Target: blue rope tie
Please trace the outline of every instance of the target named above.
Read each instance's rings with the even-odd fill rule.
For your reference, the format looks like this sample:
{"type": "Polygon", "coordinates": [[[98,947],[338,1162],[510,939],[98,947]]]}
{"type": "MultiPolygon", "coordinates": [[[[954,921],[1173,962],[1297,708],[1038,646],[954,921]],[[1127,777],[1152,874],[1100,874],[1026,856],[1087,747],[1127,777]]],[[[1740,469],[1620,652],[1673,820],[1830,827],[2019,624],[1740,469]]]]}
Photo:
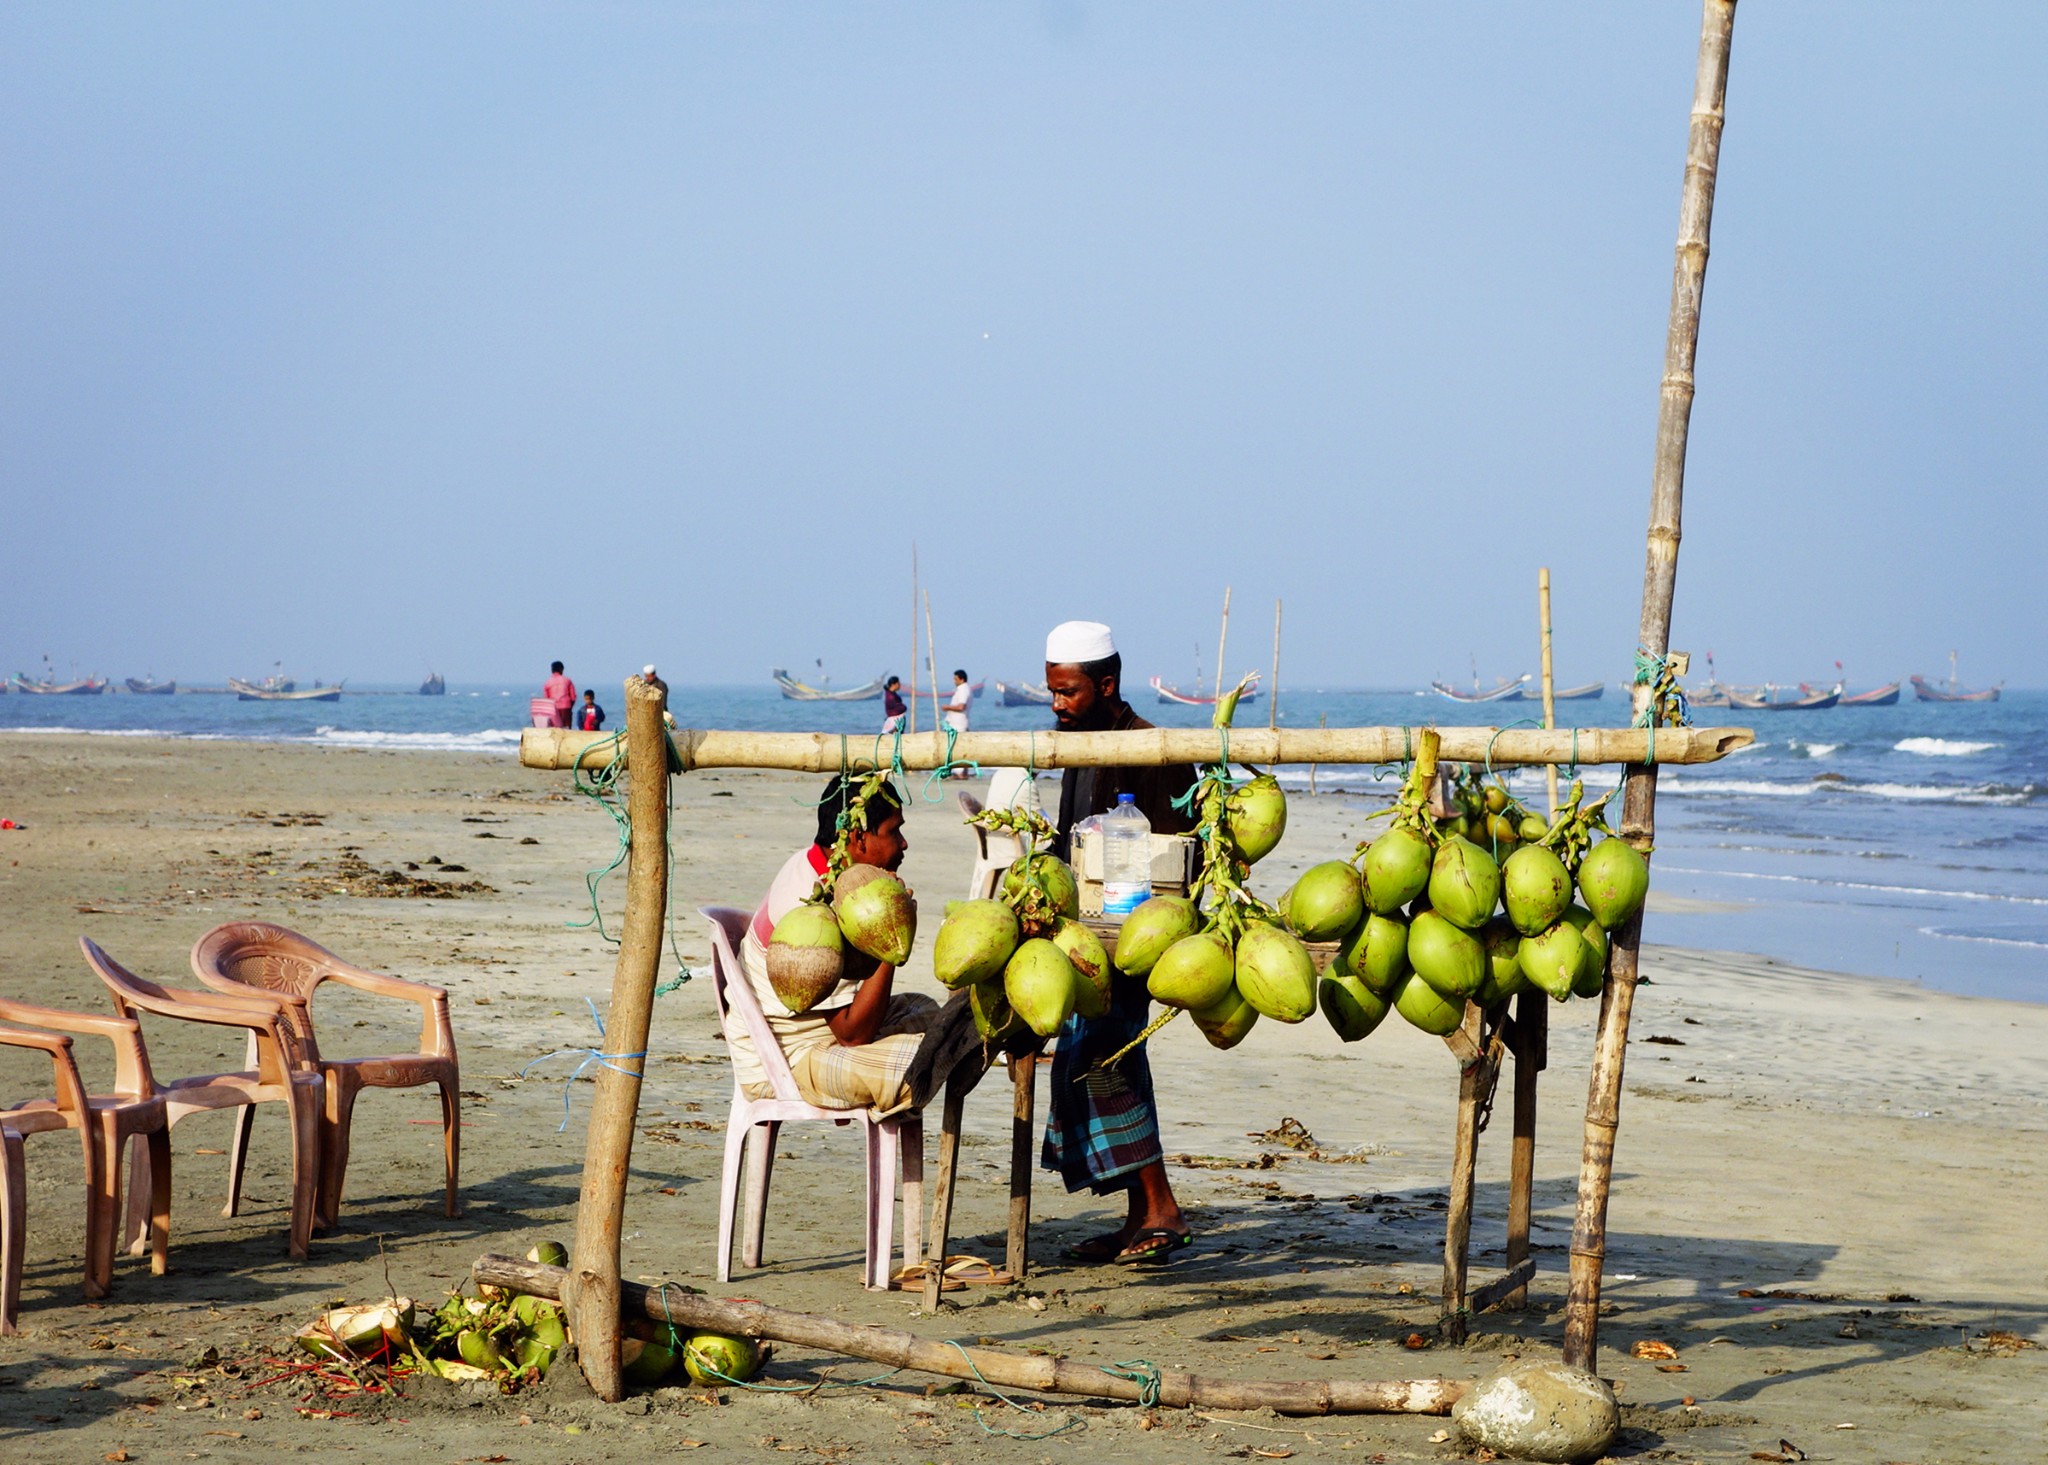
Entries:
{"type": "MultiPolygon", "coordinates": [[[[531,1061],[520,1070],[519,1077],[523,1080],[530,1069],[558,1057],[582,1054],[582,1060],[563,1082],[564,1119],[557,1132],[566,1131],[571,1114],[570,1086],[593,1064],[636,1078],[644,1077],[638,1070],[620,1067],[614,1060],[629,1061],[646,1058],[647,1051],[608,1053],[596,1048],[564,1048],[544,1055],[531,1061]]],[[[589,1007],[601,1041],[605,1035],[604,1023],[593,1001],[586,996],[585,1001],[589,1007]]]]}

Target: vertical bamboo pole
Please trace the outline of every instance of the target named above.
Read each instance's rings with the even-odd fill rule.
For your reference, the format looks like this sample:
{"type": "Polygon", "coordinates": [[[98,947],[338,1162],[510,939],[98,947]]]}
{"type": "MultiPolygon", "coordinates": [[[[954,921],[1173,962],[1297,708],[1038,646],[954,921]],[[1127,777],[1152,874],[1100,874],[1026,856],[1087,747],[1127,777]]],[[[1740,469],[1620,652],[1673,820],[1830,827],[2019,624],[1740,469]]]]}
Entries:
{"type": "MultiPolygon", "coordinates": [[[[1538,580],[1541,683],[1543,725],[1547,730],[1555,727],[1553,648],[1550,570],[1546,567],[1541,567],[1538,580]]],[[[1546,765],[1545,772],[1549,816],[1554,819],[1558,802],[1558,779],[1556,765],[1546,765]]]]}
{"type": "Polygon", "coordinates": [[[1035,1125],[1035,1081],[1038,1053],[1012,1055],[1013,1107],[1009,1218],[1005,1267],[1016,1280],[1023,1281],[1028,1269],[1028,1239],[1031,1208],[1032,1154],[1035,1125]]]}
{"type": "MultiPolygon", "coordinates": [[[[1725,120],[1726,87],[1736,0],[1705,0],[1677,243],[1659,413],[1639,641],[1648,652],[1661,657],[1668,651],[1698,333],[1719,151],[1725,120]]],[[[1599,1304],[1606,1236],[1606,1221],[1627,1036],[1638,972],[1641,913],[1613,933],[1610,975],[1603,999],[1587,1104],[1577,1208],[1572,1242],[1563,1357],[1567,1364],[1592,1371],[1597,1365],[1599,1304]]],[[[1620,835],[1647,853],[1654,833],[1655,765],[1628,766],[1620,835]]],[[[1651,690],[1638,684],[1632,702],[1637,717],[1650,706],[1651,690]]]]}
{"type": "Polygon", "coordinates": [[[918,616],[920,593],[916,542],[912,543],[913,578],[912,615],[912,635],[907,679],[912,694],[905,699],[908,707],[905,730],[907,734],[916,734],[916,699],[914,690],[918,651],[918,616]]]}
{"type": "Polygon", "coordinates": [[[1462,1031],[1478,1053],[1461,1068],[1444,1247],[1444,1269],[1439,1334],[1447,1343],[1463,1345],[1468,1331],[1467,1292],[1469,1243],[1475,1189],[1480,1106],[1491,1081],[1491,1059],[1483,1039],[1483,1011],[1475,1004],[1467,1003],[1462,1031]]]}
{"type": "Polygon", "coordinates": [[[930,1224],[922,1305],[927,1313],[936,1313],[941,1307],[944,1260],[947,1252],[956,1180],[965,1095],[971,1085],[964,1068],[957,1069],[945,1087],[938,1155],[938,1175],[930,1224]]]}
{"type": "Polygon", "coordinates": [[[1223,694],[1226,686],[1225,675],[1225,655],[1232,589],[1227,584],[1223,604],[1221,629],[1219,635],[1219,647],[1215,688],[1215,694],[1219,699],[1223,694]]]}
{"type": "Polygon", "coordinates": [[[1273,660],[1271,669],[1272,683],[1269,689],[1269,729],[1277,729],[1277,710],[1279,685],[1282,609],[1282,600],[1276,599],[1273,660]]]}
{"type": "Polygon", "coordinates": [[[944,725],[940,711],[935,643],[932,631],[932,620],[929,593],[924,592],[925,643],[928,665],[934,732],[941,730],[944,725]]]}
{"type": "Polygon", "coordinates": [[[625,682],[630,852],[623,928],[602,1044],[606,1058],[597,1075],[567,1288],[569,1319],[584,1376],[601,1399],[616,1403],[625,1393],[620,1356],[620,1240],[633,1134],[665,920],[668,883],[668,771],[663,690],[635,676],[625,682]]]}

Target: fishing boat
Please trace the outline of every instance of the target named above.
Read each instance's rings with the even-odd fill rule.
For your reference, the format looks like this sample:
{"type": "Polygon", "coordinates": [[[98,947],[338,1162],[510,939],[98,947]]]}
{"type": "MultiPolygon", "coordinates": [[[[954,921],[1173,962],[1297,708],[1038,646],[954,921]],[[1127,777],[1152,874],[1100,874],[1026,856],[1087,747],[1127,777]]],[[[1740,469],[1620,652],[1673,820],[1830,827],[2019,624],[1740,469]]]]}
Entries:
{"type": "Polygon", "coordinates": [[[1053,695],[1043,683],[1017,682],[1006,682],[999,679],[995,684],[1000,704],[1007,707],[1024,706],[1050,706],[1053,701],[1053,695]]]}
{"type": "Polygon", "coordinates": [[[58,683],[49,679],[40,680],[18,673],[13,680],[14,688],[21,693],[40,695],[96,695],[104,693],[108,688],[108,679],[91,677],[66,683],[58,683]]]}
{"type": "Polygon", "coordinates": [[[129,693],[141,695],[170,695],[176,693],[176,680],[158,681],[152,678],[139,679],[130,677],[125,679],[125,684],[129,693]]]}
{"type": "Polygon", "coordinates": [[[287,682],[287,689],[279,690],[231,677],[227,683],[237,695],[238,700],[328,702],[338,701],[342,694],[344,684],[338,683],[331,687],[318,686],[300,691],[287,682]]]}
{"type": "Polygon", "coordinates": [[[426,680],[418,687],[418,695],[427,696],[446,696],[446,682],[442,675],[436,671],[430,673],[426,680]]]}
{"type": "Polygon", "coordinates": [[[1733,689],[1729,690],[1729,705],[1735,709],[1757,711],[1823,710],[1835,707],[1840,701],[1842,689],[1839,685],[1825,692],[1790,698],[1780,698],[1775,695],[1781,689],[1768,685],[1761,696],[1733,689]]]}
{"type": "Polygon", "coordinates": [[[1956,653],[1951,651],[1951,675],[1944,686],[1935,686],[1916,674],[1910,678],[1917,700],[1929,702],[1994,702],[1999,700],[2003,683],[1986,689],[1974,690],[1960,687],[1956,673],[1956,653]]]}
{"type": "MultiPolygon", "coordinates": [[[[1899,703],[1902,683],[1896,681],[1885,686],[1853,694],[1844,693],[1840,698],[1838,705],[1844,707],[1861,707],[1890,706],[1899,703]]],[[[1809,684],[1801,682],[1800,691],[1806,695],[1818,695],[1817,689],[1809,684]]]]}
{"type": "Polygon", "coordinates": [[[774,668],[771,672],[772,677],[784,697],[788,700],[854,702],[877,700],[882,696],[886,678],[879,676],[863,686],[838,691],[808,685],[792,677],[783,668],[774,668]]]}
{"type": "MultiPolygon", "coordinates": [[[[1596,681],[1574,687],[1554,690],[1552,694],[1553,701],[1599,700],[1604,696],[1605,682],[1596,681]]],[[[1524,697],[1533,695],[1525,692],[1524,697]]]]}
{"type": "MultiPolygon", "coordinates": [[[[1202,693],[1198,687],[1194,693],[1184,693],[1155,675],[1148,679],[1160,702],[1178,705],[1214,707],[1218,700],[1217,695],[1202,693]]],[[[1258,698],[1257,672],[1250,674],[1249,683],[1239,697],[1239,705],[1249,704],[1258,698]]]]}
{"type": "MultiPolygon", "coordinates": [[[[1481,690],[1475,678],[1474,689],[1470,692],[1462,691],[1440,681],[1432,681],[1430,685],[1432,690],[1449,699],[1463,703],[1511,702],[1523,700],[1526,695],[1523,685],[1531,679],[1527,674],[1518,679],[1505,679],[1492,688],[1481,690]]],[[[1573,689],[1578,694],[1585,695],[1585,688],[1573,689]]],[[[1600,695],[1596,683],[1592,696],[1600,695]]],[[[1568,694],[1558,693],[1553,696],[1563,697],[1568,694]]]]}

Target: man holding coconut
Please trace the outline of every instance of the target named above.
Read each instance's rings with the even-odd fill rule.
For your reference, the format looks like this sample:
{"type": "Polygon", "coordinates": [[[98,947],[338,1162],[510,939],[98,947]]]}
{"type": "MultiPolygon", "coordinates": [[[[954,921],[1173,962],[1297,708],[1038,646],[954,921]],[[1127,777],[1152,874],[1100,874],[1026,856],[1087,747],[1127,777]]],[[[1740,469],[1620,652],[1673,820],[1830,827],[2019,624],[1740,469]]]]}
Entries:
{"type": "MultiPolygon", "coordinates": [[[[1123,1227],[1068,1248],[1067,1255],[1078,1262],[1161,1263],[1192,1240],[1166,1173],[1149,1063],[1143,1046],[1128,1053],[1113,1070],[1099,1065],[1138,1036],[1149,1020],[1150,998],[1143,981],[1116,974],[1107,1013],[1098,1018],[1072,1017],[1060,1031],[1053,1061],[1049,1117],[1040,1164],[1060,1173],[1070,1193],[1085,1187],[1097,1194],[1125,1193],[1128,1208],[1123,1227]]],[[[1053,629],[1046,642],[1046,677],[1060,731],[1120,731],[1151,728],[1121,696],[1121,661],[1108,625],[1071,620],[1053,629]]],[[[1068,768],[1062,778],[1053,852],[1068,859],[1073,825],[1115,807],[1119,793],[1130,793],[1155,832],[1176,833],[1193,829],[1195,818],[1172,804],[1195,783],[1194,769],[1186,765],[1154,768],[1068,768]]]]}

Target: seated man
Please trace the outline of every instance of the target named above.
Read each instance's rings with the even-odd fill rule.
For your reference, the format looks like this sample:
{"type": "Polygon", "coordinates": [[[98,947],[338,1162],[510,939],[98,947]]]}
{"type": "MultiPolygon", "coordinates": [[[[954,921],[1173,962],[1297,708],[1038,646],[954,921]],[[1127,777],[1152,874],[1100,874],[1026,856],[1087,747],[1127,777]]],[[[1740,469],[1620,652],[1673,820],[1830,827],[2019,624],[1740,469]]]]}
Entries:
{"type": "MultiPolygon", "coordinates": [[[[746,979],[786,1058],[803,1099],[825,1108],[869,1108],[884,1116],[911,1106],[904,1077],[923,1033],[937,1016],[938,1004],[923,994],[892,994],[894,967],[874,962],[847,948],[848,975],[803,1015],[793,1015],[781,1001],[767,975],[766,949],[777,922],[811,894],[826,870],[840,811],[860,780],[843,774],[831,779],[819,804],[816,840],[789,857],[751,920],[739,954],[746,979]]],[[[847,847],[853,862],[897,870],[907,850],[900,796],[885,783],[867,806],[868,828],[851,833],[847,847]]],[[[729,1036],[738,1080],[749,1098],[773,1096],[744,1024],[734,1020],[729,1036]]]]}

